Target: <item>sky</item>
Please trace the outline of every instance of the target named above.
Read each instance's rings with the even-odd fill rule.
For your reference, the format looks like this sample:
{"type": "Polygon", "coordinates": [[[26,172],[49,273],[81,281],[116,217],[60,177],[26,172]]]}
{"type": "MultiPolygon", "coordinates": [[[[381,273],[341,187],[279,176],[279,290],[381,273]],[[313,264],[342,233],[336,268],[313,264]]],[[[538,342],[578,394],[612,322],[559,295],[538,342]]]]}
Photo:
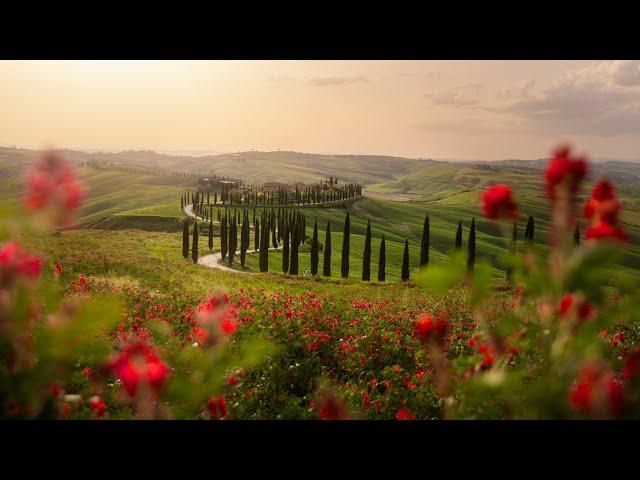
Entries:
{"type": "Polygon", "coordinates": [[[100,150],[212,151],[216,152],[288,150],[311,153],[392,155],[419,158],[481,160],[544,158],[559,143],[570,143],[593,158],[640,159],[640,61],[258,61],[0,61],[0,145],[30,148],[55,147],[100,150]]]}

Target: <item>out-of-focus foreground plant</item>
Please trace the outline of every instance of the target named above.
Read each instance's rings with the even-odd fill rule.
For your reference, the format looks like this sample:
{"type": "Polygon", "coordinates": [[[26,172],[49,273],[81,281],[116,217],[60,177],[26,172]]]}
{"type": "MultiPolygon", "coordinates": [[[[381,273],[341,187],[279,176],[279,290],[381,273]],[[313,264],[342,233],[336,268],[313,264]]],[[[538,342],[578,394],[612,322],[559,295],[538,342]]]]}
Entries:
{"type": "MultiPolygon", "coordinates": [[[[586,205],[581,209],[576,199],[588,169],[587,160],[572,156],[567,147],[555,151],[545,173],[546,191],[550,206],[552,222],[549,249],[542,249],[526,241],[520,253],[513,252],[504,260],[512,267],[513,301],[506,309],[497,311],[489,307],[485,301],[490,286],[488,265],[480,263],[470,272],[462,258],[454,258],[450,264],[422,271],[418,282],[432,290],[445,291],[457,283],[467,282],[469,302],[480,332],[469,340],[469,348],[477,352],[476,356],[456,358],[452,366],[443,358],[442,343],[438,341],[447,326],[421,320],[416,323],[416,335],[422,338],[425,353],[434,368],[447,418],[636,418],[640,416],[639,391],[640,351],[622,352],[612,347],[611,334],[624,335],[624,331],[633,327],[640,300],[633,281],[612,267],[621,257],[627,237],[619,222],[620,203],[616,197],[613,185],[604,178],[597,182],[586,205]],[[581,212],[588,223],[583,243],[576,245],[573,233],[581,212]]],[[[495,185],[484,192],[482,199],[484,215],[494,220],[518,218],[517,207],[509,185],[495,185]]]]}
{"type": "Polygon", "coordinates": [[[271,345],[258,339],[245,341],[241,346],[227,345],[238,327],[234,308],[223,295],[214,295],[195,309],[190,325],[196,334],[196,341],[185,345],[166,323],[158,322],[151,325],[151,331],[144,334],[120,335],[123,300],[117,289],[99,289],[82,275],[65,290],[61,277],[64,266],[54,259],[43,259],[25,250],[20,240],[22,235],[36,233],[42,235],[70,225],[84,195],[84,190],[71,165],[55,153],[47,153],[27,172],[23,202],[24,214],[15,215],[15,208],[3,208],[1,212],[0,245],[0,418],[108,418],[112,410],[117,411],[117,418],[208,418],[223,419],[229,417],[223,393],[228,370],[242,371],[255,365],[272,350],[271,345]]]}

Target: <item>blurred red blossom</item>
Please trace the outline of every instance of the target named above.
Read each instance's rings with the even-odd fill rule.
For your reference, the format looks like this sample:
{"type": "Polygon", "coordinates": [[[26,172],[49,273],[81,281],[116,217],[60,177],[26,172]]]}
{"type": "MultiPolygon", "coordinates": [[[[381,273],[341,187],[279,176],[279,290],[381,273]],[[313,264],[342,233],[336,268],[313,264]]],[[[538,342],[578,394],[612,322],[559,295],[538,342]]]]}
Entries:
{"type": "Polygon", "coordinates": [[[627,358],[622,372],[622,377],[624,381],[629,381],[633,378],[640,373],[640,347],[635,352],[631,353],[627,358]]]}
{"type": "Polygon", "coordinates": [[[228,409],[226,401],[224,396],[220,395],[215,397],[210,398],[207,403],[207,410],[209,414],[211,419],[220,420],[227,418],[228,414],[228,409]]]}
{"type": "Polygon", "coordinates": [[[94,396],[89,399],[89,406],[93,411],[96,417],[99,418],[104,417],[107,409],[105,402],[98,396],[94,396]]]}
{"type": "Polygon", "coordinates": [[[621,382],[617,381],[612,372],[603,369],[599,367],[583,367],[570,392],[570,400],[573,406],[590,415],[594,414],[601,416],[619,415],[623,406],[623,388],[621,382]]]}
{"type": "Polygon", "coordinates": [[[545,172],[545,177],[547,184],[547,194],[554,200],[557,195],[557,188],[561,185],[566,185],[571,195],[576,193],[581,181],[585,178],[587,171],[587,161],[585,157],[572,157],[571,152],[569,147],[564,146],[558,148],[553,152],[553,156],[545,172]]]}
{"type": "Polygon", "coordinates": [[[406,407],[402,407],[397,411],[396,416],[396,420],[414,420],[415,418],[414,414],[411,411],[411,410],[406,407]]]}
{"type": "Polygon", "coordinates": [[[201,344],[212,345],[217,344],[221,337],[232,335],[237,329],[238,325],[237,310],[236,306],[232,304],[226,294],[222,295],[217,294],[211,296],[205,301],[198,305],[195,310],[195,325],[193,329],[194,335],[201,344]]]}
{"type": "Polygon", "coordinates": [[[126,391],[131,396],[135,396],[141,385],[150,387],[153,391],[157,391],[161,388],[169,373],[169,369],[163,362],[153,347],[140,341],[135,341],[121,348],[118,356],[112,359],[107,363],[107,367],[112,370],[123,383],[126,391]]]}
{"type": "Polygon", "coordinates": [[[628,239],[626,232],[619,226],[619,212],[622,206],[616,196],[613,185],[607,180],[600,180],[593,189],[590,200],[586,204],[584,208],[584,214],[586,219],[590,221],[590,225],[585,232],[585,237],[590,240],[594,240],[611,239],[626,242],[628,239]]]}
{"type": "Polygon", "coordinates": [[[576,295],[570,294],[566,294],[559,303],[558,308],[559,319],[563,319],[569,315],[574,307],[578,319],[583,320],[591,316],[594,312],[593,308],[589,302],[585,298],[580,298],[576,302],[576,295]]]}
{"type": "Polygon", "coordinates": [[[53,217],[53,223],[57,226],[67,226],[70,222],[75,211],[79,206],[84,196],[84,188],[76,178],[75,172],[69,163],[61,156],[54,152],[48,152],[27,172],[26,185],[26,197],[25,202],[28,208],[34,211],[51,210],[53,217]]]}
{"type": "Polygon", "coordinates": [[[513,198],[511,188],[505,184],[497,184],[485,190],[482,196],[482,204],[484,215],[491,219],[506,218],[517,218],[518,216],[517,206],[513,198]]]}
{"type": "Polygon", "coordinates": [[[39,278],[43,264],[43,260],[31,254],[22,248],[16,240],[3,245],[0,249],[0,286],[5,286],[9,285],[18,277],[23,277],[33,279],[39,278]]]}
{"type": "Polygon", "coordinates": [[[435,339],[438,343],[442,343],[448,329],[448,324],[445,318],[442,315],[435,319],[426,311],[415,323],[415,333],[422,343],[425,343],[431,339],[435,339]]]}

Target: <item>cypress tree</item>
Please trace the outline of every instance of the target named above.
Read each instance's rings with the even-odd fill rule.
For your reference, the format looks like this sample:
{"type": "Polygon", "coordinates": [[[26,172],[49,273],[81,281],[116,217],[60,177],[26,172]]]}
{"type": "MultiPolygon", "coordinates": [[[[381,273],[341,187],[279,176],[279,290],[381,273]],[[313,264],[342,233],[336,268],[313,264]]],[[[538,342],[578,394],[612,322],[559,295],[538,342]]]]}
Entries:
{"type": "Polygon", "coordinates": [[[574,243],[577,247],[580,243],[580,226],[578,221],[576,224],[576,226],[574,232],[573,241],[574,239],[574,243]]]}
{"type": "Polygon", "coordinates": [[[293,228],[293,238],[291,246],[291,255],[289,267],[289,275],[298,275],[298,254],[300,241],[299,236],[299,228],[293,228]]]}
{"type": "Polygon", "coordinates": [[[460,220],[458,226],[456,233],[455,242],[455,251],[460,251],[462,248],[462,220],[460,220]]]}
{"type": "Polygon", "coordinates": [[[327,220],[327,226],[325,236],[325,240],[323,256],[323,276],[331,277],[331,227],[330,220],[327,220]]]}
{"type": "Polygon", "coordinates": [[[408,281],[409,279],[409,249],[408,238],[405,242],[402,265],[401,276],[401,280],[404,281],[408,281]]]}
{"type": "Polygon", "coordinates": [[[428,213],[425,217],[421,244],[420,257],[420,265],[424,266],[428,265],[429,261],[429,253],[430,233],[429,216],[428,213]]]}
{"type": "Polygon", "coordinates": [[[195,221],[194,222],[193,234],[192,253],[192,259],[194,263],[197,263],[198,257],[198,235],[199,237],[197,220],[195,221]]]}
{"type": "Polygon", "coordinates": [[[288,273],[289,269],[289,242],[290,238],[289,231],[286,226],[283,231],[282,243],[283,247],[282,256],[282,269],[283,273],[288,273]]]}
{"type": "Polygon", "coordinates": [[[260,243],[260,220],[256,218],[254,222],[254,241],[255,251],[259,251],[260,243]]]}
{"type": "Polygon", "coordinates": [[[212,218],[209,222],[208,241],[208,245],[211,252],[213,249],[213,227],[212,218]]]}
{"type": "Polygon", "coordinates": [[[248,222],[246,210],[243,215],[243,220],[241,230],[240,256],[240,260],[243,270],[245,266],[246,252],[248,245],[248,222]]]}
{"type": "Polygon", "coordinates": [[[342,253],[341,262],[341,274],[342,278],[348,278],[349,274],[349,265],[350,243],[350,218],[348,210],[345,220],[343,235],[342,253]]]}
{"type": "MultiPolygon", "coordinates": [[[[269,240],[268,235],[268,228],[262,228],[260,239],[260,272],[268,272],[268,244],[269,240]]],[[[266,220],[264,214],[261,222],[264,226],[266,220]]]]}
{"type": "Polygon", "coordinates": [[[379,254],[378,271],[378,281],[384,282],[386,278],[386,274],[385,270],[386,266],[386,251],[385,238],[384,234],[383,234],[380,246],[379,254]]]}
{"type": "Polygon", "coordinates": [[[469,233],[468,242],[468,251],[467,266],[468,270],[473,270],[475,264],[476,250],[476,239],[475,222],[475,218],[472,218],[472,221],[469,233]]]}
{"type": "Polygon", "coordinates": [[[319,259],[318,231],[317,226],[317,217],[314,224],[313,236],[312,238],[310,258],[311,262],[311,275],[317,275],[319,259]]]}
{"type": "Polygon", "coordinates": [[[228,251],[228,265],[231,266],[234,258],[236,247],[236,242],[237,236],[235,216],[229,216],[229,227],[228,240],[229,244],[228,251]]]}
{"type": "Polygon", "coordinates": [[[363,254],[363,258],[362,281],[370,281],[370,272],[371,250],[371,233],[370,220],[368,220],[363,254]]]}
{"type": "Polygon", "coordinates": [[[186,260],[189,256],[189,221],[190,220],[186,219],[183,222],[183,243],[182,250],[183,256],[186,260]]]}
{"type": "Polygon", "coordinates": [[[222,216],[221,221],[221,257],[224,262],[227,254],[228,239],[227,224],[227,215],[226,213],[222,216]]]}
{"type": "MultiPolygon", "coordinates": [[[[508,249],[508,254],[512,257],[516,254],[517,244],[517,222],[514,220],[512,234],[508,249]]],[[[513,283],[513,268],[510,264],[508,267],[507,265],[506,278],[508,283],[513,283]]],[[[529,217],[530,219],[533,217],[529,217]]]]}
{"type": "Polygon", "coordinates": [[[529,247],[532,247],[534,242],[534,220],[533,216],[529,216],[526,229],[525,240],[529,247]]]}

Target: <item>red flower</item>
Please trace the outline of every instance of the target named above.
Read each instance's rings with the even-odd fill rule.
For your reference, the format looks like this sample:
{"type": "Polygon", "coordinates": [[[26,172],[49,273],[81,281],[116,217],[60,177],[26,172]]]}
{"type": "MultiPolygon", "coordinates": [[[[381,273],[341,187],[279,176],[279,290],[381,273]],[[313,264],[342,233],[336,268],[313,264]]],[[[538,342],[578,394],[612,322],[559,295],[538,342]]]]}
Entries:
{"type": "Polygon", "coordinates": [[[63,270],[63,269],[60,263],[59,262],[55,262],[55,274],[56,278],[59,278],[63,270]]]}
{"type": "Polygon", "coordinates": [[[344,402],[340,399],[330,390],[326,390],[322,396],[318,412],[318,416],[320,420],[343,420],[347,418],[347,410],[344,402]]]}
{"type": "Polygon", "coordinates": [[[444,340],[445,335],[448,328],[448,324],[445,318],[439,317],[434,320],[432,316],[426,311],[415,323],[415,333],[422,343],[425,343],[431,339],[434,339],[440,343],[444,340]]]}
{"type": "Polygon", "coordinates": [[[403,420],[414,420],[415,418],[414,414],[409,409],[405,407],[401,407],[397,412],[396,416],[396,420],[402,421],[403,420]]]}
{"type": "Polygon", "coordinates": [[[478,346],[479,352],[483,354],[483,358],[479,364],[478,367],[479,370],[486,370],[490,369],[493,365],[495,361],[495,350],[490,344],[482,343],[478,346]]]}
{"type": "Polygon", "coordinates": [[[107,409],[105,402],[98,396],[92,396],[89,401],[89,407],[93,410],[96,417],[99,418],[104,417],[107,409]]]}
{"type": "Polygon", "coordinates": [[[607,413],[617,415],[621,412],[623,404],[623,391],[622,384],[616,380],[611,372],[589,367],[585,367],[581,371],[579,376],[570,392],[570,401],[577,408],[588,414],[597,413],[607,413]]]}
{"type": "Polygon", "coordinates": [[[547,193],[552,199],[556,198],[557,187],[562,184],[566,185],[572,195],[575,194],[581,182],[587,174],[587,160],[583,157],[571,157],[569,147],[561,147],[556,149],[545,173],[545,177],[547,184],[547,193]]]}
{"type": "Polygon", "coordinates": [[[626,233],[618,224],[618,217],[621,206],[620,202],[616,197],[613,185],[608,180],[600,180],[596,185],[592,191],[591,198],[586,204],[584,210],[584,215],[591,223],[585,233],[586,238],[590,240],[612,239],[626,242],[628,238],[626,233]]]}
{"type": "Polygon", "coordinates": [[[54,215],[54,223],[61,226],[67,225],[70,221],[74,212],[78,207],[84,195],[84,189],[76,179],[74,170],[63,158],[55,153],[48,153],[41,158],[27,174],[26,185],[26,197],[25,202],[28,208],[35,211],[50,209],[54,215]]]}
{"type": "Polygon", "coordinates": [[[623,242],[627,242],[628,238],[627,234],[621,227],[612,225],[602,221],[593,226],[590,227],[586,230],[585,235],[586,239],[597,240],[609,239],[616,240],[623,242]]]}
{"type": "Polygon", "coordinates": [[[622,377],[625,382],[629,381],[637,375],[640,371],[640,347],[635,352],[631,353],[628,357],[623,368],[622,377]]]}
{"type": "Polygon", "coordinates": [[[86,279],[84,275],[80,274],[77,281],[73,282],[72,286],[75,291],[78,292],[87,292],[91,290],[91,288],[86,279]]]}
{"type": "Polygon", "coordinates": [[[93,378],[94,374],[93,369],[90,367],[85,367],[82,371],[83,376],[84,376],[89,379],[93,378]]]}
{"type": "MultiPolygon", "coordinates": [[[[573,294],[566,294],[560,302],[558,307],[559,315],[562,318],[567,316],[570,312],[576,298],[573,294]]],[[[590,316],[593,312],[593,308],[589,302],[583,299],[578,306],[576,311],[577,317],[581,320],[583,320],[590,316]]]]}
{"type": "Polygon", "coordinates": [[[224,396],[220,395],[222,396],[213,397],[208,400],[207,405],[207,409],[210,415],[211,419],[221,420],[225,419],[228,415],[228,410],[226,401],[224,396]]]}
{"type": "Polygon", "coordinates": [[[0,249],[0,285],[9,285],[17,277],[23,277],[35,279],[39,277],[42,270],[43,260],[31,254],[22,248],[18,242],[13,241],[3,245],[0,249]]]}
{"type": "Polygon", "coordinates": [[[213,345],[217,343],[222,336],[228,336],[233,334],[237,329],[238,324],[237,313],[237,309],[230,303],[227,294],[223,295],[215,295],[198,305],[195,310],[196,314],[195,318],[197,325],[194,329],[194,333],[201,343],[207,345],[213,345]]]}
{"type": "Polygon", "coordinates": [[[507,185],[503,184],[499,184],[486,189],[482,196],[483,211],[486,216],[491,219],[506,218],[512,218],[514,219],[518,217],[517,206],[513,198],[511,188],[507,185]]]}
{"type": "Polygon", "coordinates": [[[142,385],[150,387],[154,392],[159,390],[169,374],[169,369],[162,361],[156,352],[151,346],[139,341],[136,341],[122,348],[116,359],[109,362],[108,366],[118,377],[123,382],[125,389],[130,396],[135,396],[139,386],[142,385]]]}

